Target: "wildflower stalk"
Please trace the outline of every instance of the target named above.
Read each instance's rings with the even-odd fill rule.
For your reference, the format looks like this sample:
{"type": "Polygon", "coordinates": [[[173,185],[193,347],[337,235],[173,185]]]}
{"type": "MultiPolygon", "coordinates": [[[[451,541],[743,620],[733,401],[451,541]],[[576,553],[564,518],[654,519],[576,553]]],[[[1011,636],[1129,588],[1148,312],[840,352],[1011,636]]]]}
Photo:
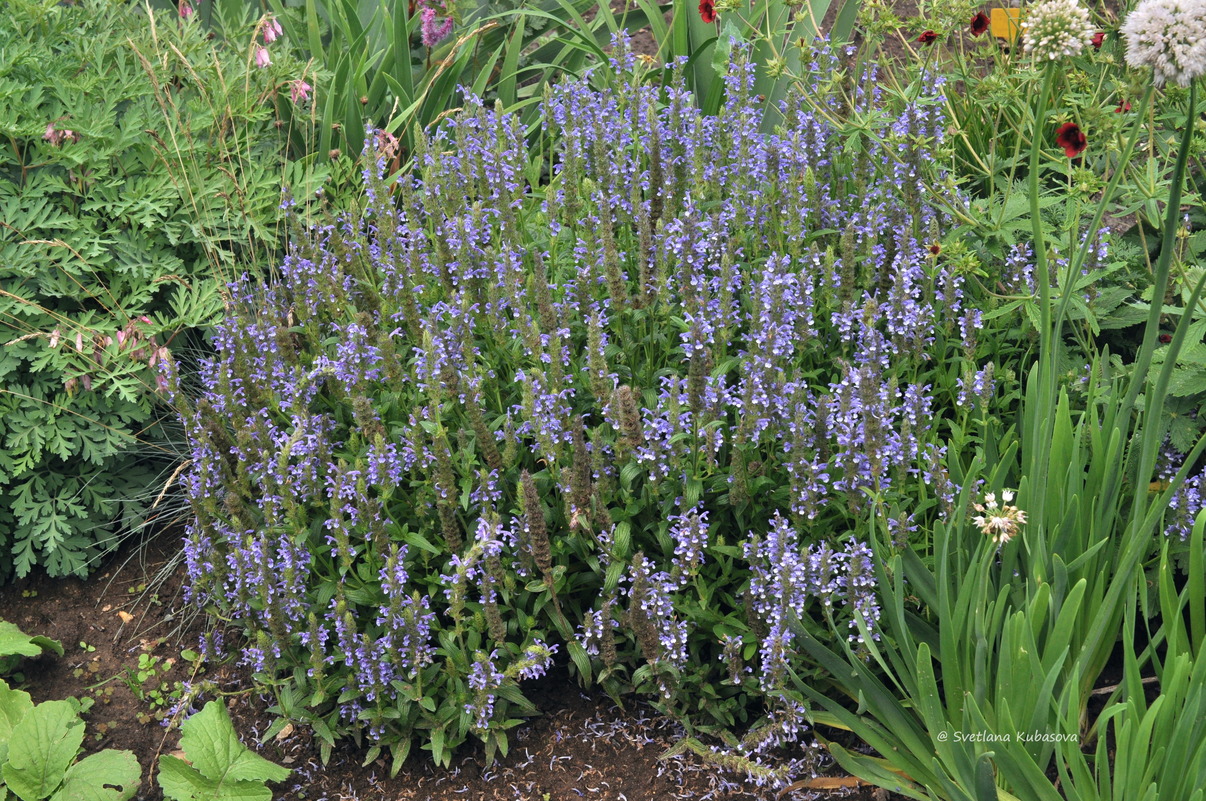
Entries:
{"type": "MultiPolygon", "coordinates": [[[[1040,183],[1042,144],[1048,105],[1048,98],[1052,90],[1055,73],[1055,63],[1050,61],[1045,64],[1031,144],[1028,176],[1030,209],[1034,247],[1034,273],[1039,295],[1040,341],[1039,362],[1040,402],[1044,412],[1054,410],[1055,394],[1055,360],[1052,351],[1052,328],[1050,275],[1048,270],[1044,234],[1040,213],[1040,183]]],[[[1041,447],[1031,447],[1027,475],[1036,487],[1044,487],[1050,452],[1041,447]]],[[[1034,411],[1030,420],[1032,445],[1050,441],[1050,432],[1054,422],[1054,415],[1034,411]]],[[[1044,494],[1038,491],[1030,507],[1036,520],[1043,521],[1044,494]]]]}

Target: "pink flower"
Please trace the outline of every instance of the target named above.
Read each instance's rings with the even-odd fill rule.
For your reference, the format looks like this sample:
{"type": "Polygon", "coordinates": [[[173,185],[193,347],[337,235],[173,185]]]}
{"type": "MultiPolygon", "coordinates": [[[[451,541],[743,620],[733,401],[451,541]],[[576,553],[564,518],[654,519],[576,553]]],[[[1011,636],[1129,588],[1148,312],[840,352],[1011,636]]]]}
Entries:
{"type": "Polygon", "coordinates": [[[47,126],[42,139],[55,146],[60,146],[65,142],[74,142],[78,141],[78,135],[73,131],[68,129],[56,130],[54,122],[50,122],[47,126]]]}
{"type": "Polygon", "coordinates": [[[279,21],[274,18],[270,18],[263,29],[263,39],[266,44],[273,42],[283,34],[283,31],[279,21]]]}
{"type": "Polygon", "coordinates": [[[296,104],[302,103],[308,100],[313,87],[302,79],[297,79],[290,82],[290,93],[292,101],[296,104]]]}
{"type": "Polygon", "coordinates": [[[265,47],[257,46],[254,58],[256,66],[260,68],[264,68],[271,64],[270,57],[268,51],[265,47]]]}
{"type": "Polygon", "coordinates": [[[431,7],[424,7],[421,13],[421,26],[422,42],[425,47],[433,47],[448,36],[451,32],[453,27],[453,20],[450,16],[438,21],[437,11],[431,7]]]}
{"type": "Polygon", "coordinates": [[[195,10],[188,0],[180,0],[178,7],[178,11],[181,18],[188,20],[195,12],[195,10]]]}

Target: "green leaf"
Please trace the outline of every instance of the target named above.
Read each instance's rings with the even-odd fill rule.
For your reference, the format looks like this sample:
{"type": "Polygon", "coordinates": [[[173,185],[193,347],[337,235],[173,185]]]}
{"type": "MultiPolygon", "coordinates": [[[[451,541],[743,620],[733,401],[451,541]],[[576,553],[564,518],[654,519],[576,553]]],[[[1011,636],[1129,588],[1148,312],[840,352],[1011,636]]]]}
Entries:
{"type": "Polygon", "coordinates": [[[0,621],[0,657],[15,655],[30,657],[40,656],[45,650],[51,650],[62,657],[63,651],[62,643],[40,636],[32,637],[23,633],[16,625],[6,621],[0,621]]]}
{"type": "Polygon", "coordinates": [[[212,701],[182,725],[181,747],[192,765],[172,756],[161,757],[158,781],[166,797],[178,801],[271,801],[272,792],[264,785],[264,781],[282,781],[290,775],[291,771],[268,761],[252,752],[238,740],[228,713],[221,703],[212,701]]]}
{"type": "Polygon", "coordinates": [[[272,801],[272,791],[261,782],[248,781],[220,782],[202,776],[197,770],[181,759],[168,755],[160,756],[160,769],[158,780],[166,798],[172,801],[272,801]]]}
{"type": "Polygon", "coordinates": [[[10,790],[23,801],[37,801],[50,795],[63,781],[65,773],[79,752],[84,737],[84,726],[71,703],[67,701],[49,701],[38,705],[13,729],[9,745],[8,761],[3,767],[3,777],[10,790]]]}
{"type": "Polygon", "coordinates": [[[87,757],[69,768],[62,786],[50,801],[125,801],[133,797],[140,784],[141,768],[132,751],[105,750],[87,757]]]}
{"type": "Polygon", "coordinates": [[[0,765],[6,762],[9,747],[14,729],[34,708],[30,695],[23,691],[10,688],[7,683],[0,679],[0,765]]]}
{"type": "Polygon", "coordinates": [[[252,752],[239,741],[228,713],[224,705],[210,700],[201,711],[187,720],[182,727],[181,749],[203,775],[220,782],[248,780],[281,782],[291,774],[290,770],[275,764],[252,752]]]}

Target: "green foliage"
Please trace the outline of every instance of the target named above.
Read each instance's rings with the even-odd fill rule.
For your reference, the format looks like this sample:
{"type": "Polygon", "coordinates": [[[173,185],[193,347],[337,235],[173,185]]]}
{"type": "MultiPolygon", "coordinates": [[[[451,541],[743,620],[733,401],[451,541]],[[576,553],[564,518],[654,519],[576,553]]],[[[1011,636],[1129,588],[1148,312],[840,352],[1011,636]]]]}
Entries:
{"type": "Polygon", "coordinates": [[[50,575],[84,574],[122,531],[146,522],[160,472],[175,459],[165,445],[158,368],[193,330],[210,324],[223,308],[219,287],[238,271],[263,261],[275,246],[281,176],[272,174],[283,153],[284,139],[273,125],[278,98],[272,73],[252,69],[242,52],[216,51],[197,25],[178,26],[169,18],[150,18],[129,3],[103,0],[64,4],[43,0],[12,0],[0,20],[0,135],[6,143],[0,155],[0,340],[0,580],[42,565],[50,575]]]}
{"type": "Polygon", "coordinates": [[[239,741],[225,706],[218,701],[209,701],[202,710],[188,719],[182,726],[181,748],[187,760],[170,755],[161,756],[158,780],[166,798],[172,801],[272,801],[272,793],[264,782],[281,782],[292,772],[267,760],[251,751],[239,741]]]}
{"type": "MultiPolygon", "coordinates": [[[[345,175],[364,148],[366,125],[395,134],[401,142],[401,160],[390,165],[393,172],[412,154],[418,133],[463,103],[462,88],[500,100],[508,108],[534,104],[545,85],[563,73],[579,74],[589,62],[603,60],[603,49],[617,29],[638,30],[654,19],[660,24],[662,11],[650,1],[618,17],[604,4],[589,23],[583,15],[597,6],[593,0],[541,0],[521,3],[514,0],[455,0],[429,4],[448,11],[455,23],[448,37],[430,47],[424,45],[421,33],[421,3],[389,3],[374,0],[267,0],[265,8],[272,11],[284,29],[284,46],[294,48],[300,58],[313,64],[305,73],[317,89],[311,114],[316,123],[316,139],[294,141],[324,158],[336,159],[345,175]]],[[[216,15],[227,37],[246,28],[244,3],[217,1],[216,15]]]]}
{"type": "Polygon", "coordinates": [[[68,700],[48,701],[34,706],[27,692],[12,689],[0,678],[0,799],[13,798],[24,801],[125,801],[133,797],[140,783],[141,770],[133,752],[105,750],[78,761],[84,735],[84,722],[79,718],[78,705],[68,700]]]}
{"type": "Polygon", "coordinates": [[[46,653],[54,653],[61,657],[64,653],[62,643],[40,635],[30,636],[21,631],[16,625],[0,619],[0,676],[12,674],[19,666],[24,657],[36,657],[46,653]]]}

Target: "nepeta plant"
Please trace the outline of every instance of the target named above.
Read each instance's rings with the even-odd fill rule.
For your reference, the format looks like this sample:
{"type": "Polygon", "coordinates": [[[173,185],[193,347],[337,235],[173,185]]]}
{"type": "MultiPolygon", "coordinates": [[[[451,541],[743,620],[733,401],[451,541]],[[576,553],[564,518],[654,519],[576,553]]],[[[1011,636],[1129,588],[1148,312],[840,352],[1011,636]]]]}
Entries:
{"type": "MultiPolygon", "coordinates": [[[[836,99],[822,115],[797,97],[780,105],[784,126],[766,135],[748,67],[739,62],[728,77],[727,103],[714,118],[699,114],[679,82],[665,91],[631,81],[602,92],[576,81],[549,91],[542,108],[544,148],[532,162],[517,119],[472,101],[419,144],[415,172],[390,185],[382,180],[390,138],[370,136],[363,211],[299,233],[274,282],[239,281],[196,396],[177,390],[193,452],[186,485],[196,517],[185,543],[192,598],[246,634],[237,648],[263,684],[276,690],[281,715],[310,721],[327,744],[350,735],[403,759],[416,741],[441,762],[470,734],[504,751],[507,730],[532,708],[521,685],[564,653],[579,676],[617,693],[637,690],[704,729],[729,730],[763,718],[734,756],[752,757],[801,735],[805,708],[786,677],[809,672],[784,621],[790,610],[819,637],[840,624],[857,646],[879,617],[867,545],[843,533],[880,517],[906,542],[917,521],[949,510],[955,491],[938,431],[982,416],[994,382],[982,377],[971,394],[960,381],[990,368],[963,276],[940,254],[952,222],[923,201],[920,180],[940,155],[944,124],[938,86],[890,111],[871,83],[856,88],[860,110],[877,123],[858,134],[842,128],[836,99]]],[[[819,81],[833,57],[822,49],[813,64],[819,81]]],[[[616,67],[633,66],[621,47],[616,67]]]]}

